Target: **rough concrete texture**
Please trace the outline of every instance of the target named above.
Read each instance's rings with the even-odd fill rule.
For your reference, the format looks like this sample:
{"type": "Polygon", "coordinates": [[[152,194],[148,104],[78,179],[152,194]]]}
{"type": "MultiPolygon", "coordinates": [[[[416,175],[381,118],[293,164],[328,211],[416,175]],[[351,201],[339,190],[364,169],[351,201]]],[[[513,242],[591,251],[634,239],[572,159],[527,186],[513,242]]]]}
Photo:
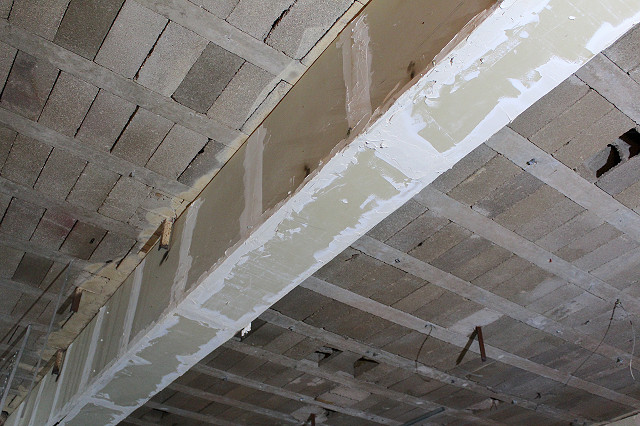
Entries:
{"type": "Polygon", "coordinates": [[[95,62],[128,78],[133,78],[149,53],[167,24],[167,19],[145,8],[132,0],[128,0],[123,5],[96,56],[95,62]],[[135,43],[130,42],[135,39],[135,43]]]}
{"type": "Polygon", "coordinates": [[[193,3],[201,7],[222,19],[226,19],[238,3],[238,0],[189,0],[193,3]]]}
{"type": "Polygon", "coordinates": [[[53,40],[57,44],[88,59],[93,60],[125,0],[106,0],[98,2],[93,2],[85,0],[71,0],[53,40]]]}
{"type": "Polygon", "coordinates": [[[313,46],[340,16],[345,12],[352,2],[348,0],[326,1],[298,0],[268,34],[265,40],[267,44],[283,52],[293,59],[301,59],[313,46]]]}
{"type": "Polygon", "coordinates": [[[54,37],[69,3],[69,0],[14,0],[9,17],[9,22],[27,29],[40,36],[51,41],[54,37]]]}
{"type": "Polygon", "coordinates": [[[0,42],[0,88],[4,88],[5,84],[16,55],[17,54],[17,50],[11,46],[0,42]]]}
{"type": "Polygon", "coordinates": [[[228,148],[223,145],[212,140],[209,140],[206,144],[195,156],[189,165],[179,177],[178,180],[186,185],[193,187],[202,176],[211,175],[218,170],[224,165],[225,159],[222,155],[224,152],[228,152],[228,148]]]}
{"type": "Polygon", "coordinates": [[[10,73],[0,99],[0,106],[10,109],[25,117],[33,120],[37,120],[53,86],[58,76],[59,70],[51,65],[47,62],[36,58],[20,51],[16,56],[10,73]]]}
{"type": "Polygon", "coordinates": [[[640,57],[639,59],[637,53],[640,48],[640,30],[637,26],[630,30],[614,44],[603,52],[604,55],[617,64],[620,68],[626,72],[630,72],[640,64],[640,57]]]}
{"type": "Polygon", "coordinates": [[[0,224],[0,232],[14,237],[19,240],[28,241],[31,237],[44,213],[44,209],[18,199],[14,198],[9,205],[0,224]]]}
{"type": "Polygon", "coordinates": [[[88,260],[105,235],[106,231],[97,227],[81,222],[76,222],[76,223],[60,248],[61,252],[71,255],[80,259],[88,260]]]}
{"type": "Polygon", "coordinates": [[[281,17],[285,17],[295,0],[276,0],[267,2],[256,0],[241,0],[227,19],[228,22],[245,32],[260,40],[264,40],[271,30],[274,23],[281,17]]]}
{"type": "Polygon", "coordinates": [[[189,70],[199,57],[207,45],[207,41],[193,32],[170,21],[151,52],[138,72],[135,80],[142,85],[166,96],[171,95],[178,87],[189,70]]]}
{"type": "Polygon", "coordinates": [[[41,246],[52,250],[56,250],[60,247],[75,224],[75,220],[71,217],[63,213],[55,212],[51,210],[47,210],[41,219],[36,229],[31,238],[31,240],[41,246]]]}
{"type": "Polygon", "coordinates": [[[144,166],[170,130],[174,123],[162,117],[140,108],[135,113],[122,133],[120,137],[111,150],[113,154],[137,165],[144,166]]]}
{"type": "Polygon", "coordinates": [[[60,199],[65,199],[75,184],[80,174],[86,166],[86,162],[60,149],[54,148],[51,152],[34,186],[34,188],[38,191],[60,199]]]}
{"type": "Polygon", "coordinates": [[[67,197],[68,201],[90,211],[97,211],[104,201],[118,180],[120,176],[117,174],[104,169],[90,162],[81,173],[73,188],[67,197]]]}
{"type": "Polygon", "coordinates": [[[0,173],[1,176],[16,183],[30,187],[34,185],[52,149],[52,147],[39,142],[33,139],[18,135],[14,141],[6,161],[0,173]]]}
{"type": "Polygon", "coordinates": [[[177,179],[191,162],[196,155],[204,148],[208,141],[207,137],[201,135],[179,125],[175,125],[168,134],[152,156],[146,165],[147,168],[172,179],[177,179]]]}
{"type": "Polygon", "coordinates": [[[206,113],[234,77],[244,62],[244,60],[216,45],[209,43],[173,94],[173,99],[201,113],[206,113]]]}
{"type": "Polygon", "coordinates": [[[149,187],[129,177],[121,177],[115,185],[102,205],[98,210],[100,213],[118,220],[127,221],[133,214],[138,206],[150,191],[149,187]]]}

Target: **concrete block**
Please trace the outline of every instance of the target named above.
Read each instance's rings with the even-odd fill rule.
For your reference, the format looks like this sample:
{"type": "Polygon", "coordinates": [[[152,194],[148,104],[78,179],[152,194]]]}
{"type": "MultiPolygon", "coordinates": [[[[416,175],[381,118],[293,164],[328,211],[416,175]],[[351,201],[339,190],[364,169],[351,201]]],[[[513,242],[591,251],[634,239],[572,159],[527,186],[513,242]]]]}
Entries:
{"type": "Polygon", "coordinates": [[[0,278],[12,278],[24,254],[24,252],[15,249],[0,245],[0,278]]]}
{"type": "Polygon", "coordinates": [[[636,25],[610,47],[603,51],[602,53],[627,73],[640,64],[640,58],[638,55],[638,51],[640,51],[640,26],[636,25]]]}
{"type": "Polygon", "coordinates": [[[193,32],[170,21],[136,76],[136,81],[142,85],[166,96],[170,96],[178,87],[207,45],[207,40],[193,32]]]}
{"type": "Polygon", "coordinates": [[[516,303],[523,304],[529,303],[546,291],[551,291],[557,288],[553,282],[545,281],[553,275],[532,264],[520,274],[511,278],[506,280],[492,290],[496,294],[512,301],[516,303]],[[538,288],[542,285],[542,289],[538,288]]]}
{"type": "Polygon", "coordinates": [[[437,258],[429,262],[432,265],[446,272],[450,272],[455,269],[458,268],[484,251],[490,249],[492,243],[484,238],[474,234],[473,234],[450,249],[443,253],[437,258]]]}
{"type": "Polygon", "coordinates": [[[621,232],[608,223],[604,223],[597,228],[554,253],[568,262],[573,262],[603,245],[620,236],[621,232]]]}
{"type": "Polygon", "coordinates": [[[514,130],[526,138],[530,137],[557,117],[574,104],[588,92],[589,87],[574,75],[572,75],[535,103],[515,119],[509,126],[514,130]]]}
{"type": "Polygon", "coordinates": [[[9,23],[22,27],[33,33],[38,35],[48,40],[53,40],[67,7],[69,0],[14,0],[9,17],[9,23]]]}
{"type": "Polygon", "coordinates": [[[496,151],[490,148],[485,144],[481,144],[458,162],[449,170],[436,178],[430,185],[443,193],[447,193],[462,182],[497,155],[496,151]]]}
{"type": "Polygon", "coordinates": [[[450,292],[446,292],[435,300],[413,312],[414,315],[425,320],[439,325],[444,327],[448,327],[458,322],[461,318],[465,318],[481,310],[484,306],[450,292]]]}
{"type": "Polygon", "coordinates": [[[0,169],[1,171],[9,154],[12,146],[18,133],[14,131],[5,127],[0,126],[0,169]]]}
{"type": "Polygon", "coordinates": [[[440,217],[430,211],[426,211],[413,221],[399,231],[386,241],[387,244],[399,250],[406,252],[410,251],[442,228],[450,223],[448,219],[440,217]]]}
{"type": "Polygon", "coordinates": [[[640,204],[640,181],[629,186],[618,194],[613,197],[627,207],[632,209],[636,209],[640,204]]]}
{"type": "Polygon", "coordinates": [[[0,218],[3,217],[10,203],[12,198],[11,195],[0,193],[0,218]]]}
{"type": "Polygon", "coordinates": [[[67,201],[91,211],[97,211],[104,201],[118,180],[120,176],[116,173],[106,170],[92,163],[88,163],[80,175],[75,185],[67,197],[67,201]]]}
{"type": "Polygon", "coordinates": [[[40,285],[55,262],[30,253],[25,253],[20,262],[12,278],[13,280],[24,283],[36,286],[40,286],[40,285]]]}
{"type": "Polygon", "coordinates": [[[68,136],[74,137],[98,92],[98,88],[65,72],[61,72],[50,95],[38,120],[39,123],[68,136]]]}
{"type": "Polygon", "coordinates": [[[441,296],[448,291],[433,285],[425,282],[425,284],[417,290],[393,304],[392,307],[408,313],[412,313],[434,300],[438,299],[441,296]]]}
{"type": "Polygon", "coordinates": [[[509,180],[472,206],[472,209],[485,216],[492,218],[512,207],[516,203],[523,200],[536,191],[543,185],[542,181],[529,173],[523,172],[518,174],[509,180]]]}
{"type": "Polygon", "coordinates": [[[320,295],[319,294],[301,287],[297,287],[285,297],[272,306],[273,309],[289,317],[302,321],[320,309],[329,302],[329,299],[320,295]]]}
{"type": "Polygon", "coordinates": [[[49,145],[46,145],[35,140],[18,134],[12,146],[6,161],[0,173],[4,177],[16,183],[27,186],[33,186],[43,167],[52,149],[49,145]]]}
{"type": "Polygon", "coordinates": [[[106,234],[105,230],[95,226],[78,221],[69,234],[60,248],[60,251],[70,255],[81,259],[88,260],[94,251],[106,234]]]}
{"type": "Polygon", "coordinates": [[[0,16],[4,19],[8,19],[14,0],[0,0],[0,16]]]}
{"type": "Polygon", "coordinates": [[[426,284],[425,281],[407,273],[406,275],[401,278],[384,284],[375,289],[375,290],[370,296],[371,299],[390,306],[412,293],[426,284]]]}
{"type": "Polygon", "coordinates": [[[170,130],[174,123],[162,117],[141,108],[139,108],[112,149],[113,154],[137,165],[144,166],[170,130]]]}
{"type": "Polygon", "coordinates": [[[136,110],[136,105],[103,90],[100,90],[79,129],[77,133],[76,138],[93,146],[98,149],[106,151],[110,150],[136,110]]]}
{"type": "Polygon", "coordinates": [[[245,62],[232,79],[213,104],[207,113],[208,116],[215,119],[233,129],[240,129],[250,116],[258,107],[266,95],[261,94],[270,84],[274,78],[271,74],[248,62],[245,62]]]}
{"type": "Polygon", "coordinates": [[[435,233],[415,248],[411,250],[409,254],[423,261],[428,263],[437,258],[445,252],[453,247],[471,235],[472,233],[468,230],[452,222],[435,233]]]}
{"type": "Polygon", "coordinates": [[[536,241],[559,227],[579,214],[586,210],[571,200],[563,196],[549,210],[538,210],[539,216],[525,225],[516,229],[515,232],[524,237],[530,241],[536,241]]]}
{"type": "Polygon", "coordinates": [[[613,105],[594,90],[591,90],[568,109],[559,116],[529,138],[535,144],[548,153],[553,153],[575,137],[581,132],[603,117],[613,109],[613,105]]]}
{"type": "Polygon", "coordinates": [[[226,19],[236,6],[239,0],[189,0],[193,3],[212,13],[213,14],[222,19],[226,19]]]}
{"type": "Polygon", "coordinates": [[[145,8],[132,0],[127,0],[122,7],[95,58],[95,62],[127,78],[133,78],[155,44],[158,38],[167,24],[167,19],[145,8]]]}
{"type": "Polygon", "coordinates": [[[640,178],[640,157],[636,156],[625,162],[616,166],[603,175],[596,181],[596,185],[611,195],[616,196],[631,186],[637,183],[640,178]]]}
{"type": "Polygon", "coordinates": [[[72,217],[61,212],[55,212],[51,210],[47,210],[40,221],[30,241],[52,250],[58,250],[75,224],[76,220],[72,217]]]}
{"type": "Polygon", "coordinates": [[[0,90],[3,89],[17,53],[17,51],[15,48],[4,43],[0,43],[0,90]]]}
{"type": "Polygon", "coordinates": [[[60,199],[65,199],[75,184],[87,163],[83,160],[61,149],[54,148],[51,152],[43,169],[34,186],[35,190],[60,199]]]}
{"type": "Polygon", "coordinates": [[[147,168],[172,179],[177,179],[182,173],[193,159],[203,148],[208,141],[208,138],[179,125],[175,125],[168,134],[148,162],[146,166],[147,168]]]}
{"type": "Polygon", "coordinates": [[[107,233],[89,259],[91,262],[107,262],[118,261],[127,255],[137,240],[126,235],[118,234],[114,232],[107,232],[107,233]]]}
{"type": "Polygon", "coordinates": [[[283,52],[288,56],[295,59],[301,59],[316,43],[333,24],[351,5],[351,0],[298,0],[272,29],[264,40],[267,44],[283,52]]]}
{"type": "Polygon", "coordinates": [[[128,220],[135,212],[138,206],[147,196],[151,188],[129,177],[121,177],[111,191],[101,207],[98,210],[98,212],[112,218],[123,221],[128,220]]]}
{"type": "Polygon", "coordinates": [[[13,198],[6,211],[0,225],[0,232],[20,240],[28,241],[31,237],[45,211],[44,209],[17,198],[13,198]]]}
{"type": "Polygon", "coordinates": [[[539,313],[544,313],[556,307],[565,301],[578,296],[584,292],[584,290],[570,283],[566,283],[562,285],[534,300],[529,300],[525,305],[527,308],[539,313]]]}
{"type": "Polygon", "coordinates": [[[509,181],[522,172],[522,169],[503,156],[499,155],[492,159],[448,193],[449,196],[466,205],[470,206],[486,196],[500,186],[509,181]]]}
{"type": "Polygon", "coordinates": [[[16,56],[0,100],[0,105],[34,121],[37,120],[46,102],[50,92],[57,78],[59,70],[44,60],[40,60],[19,50],[16,56]]]}
{"type": "Polygon", "coordinates": [[[236,74],[245,61],[236,55],[210,42],[195,62],[175,91],[172,97],[180,103],[202,113],[206,113],[236,74]]]}
{"type": "Polygon", "coordinates": [[[535,242],[539,246],[551,252],[553,252],[567,245],[603,224],[605,221],[590,211],[585,211],[564,224],[535,242]]]}
{"type": "Polygon", "coordinates": [[[471,280],[471,283],[487,290],[491,290],[495,287],[504,282],[522,273],[527,269],[533,265],[530,262],[518,256],[514,255],[492,269],[487,271],[481,275],[471,280]]]}
{"type": "Polygon", "coordinates": [[[55,43],[75,53],[88,59],[93,60],[125,0],[103,0],[98,2],[89,0],[71,0],[58,29],[54,39],[55,43]]]}
{"type": "Polygon", "coordinates": [[[478,255],[474,257],[454,268],[450,272],[454,275],[466,281],[470,281],[500,265],[506,260],[511,257],[512,253],[505,249],[497,245],[490,243],[486,249],[481,251],[478,255]]]}
{"type": "Polygon", "coordinates": [[[292,0],[272,0],[267,2],[260,0],[241,0],[234,9],[227,19],[227,21],[236,27],[260,40],[264,40],[272,28],[272,25],[282,16],[286,16],[291,6],[296,1],[292,0]]]}
{"type": "Polygon", "coordinates": [[[587,129],[578,133],[572,140],[557,151],[554,155],[555,157],[569,167],[574,169],[594,155],[602,150],[609,144],[613,142],[626,132],[636,126],[633,121],[617,109],[614,108],[602,118],[594,123],[587,129]]]}
{"type": "Polygon", "coordinates": [[[231,153],[230,149],[224,145],[213,140],[209,140],[205,146],[199,151],[185,170],[179,177],[178,181],[186,185],[193,187],[197,185],[204,187],[204,184],[208,183],[210,179],[225,163],[225,159],[229,158],[231,153]],[[205,175],[207,178],[202,179],[205,175]]]}
{"type": "Polygon", "coordinates": [[[426,211],[426,208],[413,200],[409,200],[389,216],[382,221],[366,234],[381,241],[385,241],[413,221],[419,216],[426,211]]]}

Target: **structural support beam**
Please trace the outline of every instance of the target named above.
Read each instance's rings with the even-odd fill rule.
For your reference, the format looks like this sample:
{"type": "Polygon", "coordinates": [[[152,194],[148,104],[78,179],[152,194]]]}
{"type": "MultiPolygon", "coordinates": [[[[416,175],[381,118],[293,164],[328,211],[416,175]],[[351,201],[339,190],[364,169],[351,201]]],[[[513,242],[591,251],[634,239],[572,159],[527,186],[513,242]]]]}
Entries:
{"type": "MultiPolygon", "coordinates": [[[[41,392],[39,385],[20,409],[24,416],[12,416],[7,425],[28,424],[32,418],[47,418],[41,424],[116,424],[241,329],[302,281],[536,101],[640,20],[640,0],[586,0],[577,5],[563,0],[532,0],[440,2],[432,8],[402,0],[373,0],[328,48],[176,222],[169,252],[152,250],[107,303],[102,314],[92,321],[70,346],[59,381],[41,392]],[[80,377],[77,371],[89,371],[88,377],[80,377]]],[[[84,59],[62,51],[43,39],[31,38],[5,22],[0,25],[0,40],[125,98],[147,99],[139,105],[219,141],[243,137],[202,116],[185,115],[183,108],[84,59]]]]}

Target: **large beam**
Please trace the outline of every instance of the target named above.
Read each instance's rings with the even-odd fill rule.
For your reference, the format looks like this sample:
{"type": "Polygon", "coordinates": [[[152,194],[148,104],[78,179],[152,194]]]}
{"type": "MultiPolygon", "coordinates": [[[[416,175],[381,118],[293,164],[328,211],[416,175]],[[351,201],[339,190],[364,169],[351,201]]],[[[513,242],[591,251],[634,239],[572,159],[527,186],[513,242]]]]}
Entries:
{"type": "MultiPolygon", "coordinates": [[[[42,418],[41,424],[116,424],[229,338],[337,254],[540,98],[640,20],[640,0],[588,0],[575,4],[561,0],[510,0],[495,4],[492,0],[440,1],[430,5],[400,0],[373,0],[343,32],[338,42],[330,46],[222,169],[194,203],[175,223],[170,251],[152,250],[69,348],[59,381],[47,388],[55,397],[36,399],[42,384],[8,421],[11,426],[42,418]]],[[[218,130],[228,140],[236,135],[201,116],[186,116],[180,106],[147,92],[136,84],[119,78],[41,40],[29,40],[18,30],[2,22],[0,39],[99,85],[124,98],[135,92],[150,110],[167,115],[216,139],[218,130]]]]}

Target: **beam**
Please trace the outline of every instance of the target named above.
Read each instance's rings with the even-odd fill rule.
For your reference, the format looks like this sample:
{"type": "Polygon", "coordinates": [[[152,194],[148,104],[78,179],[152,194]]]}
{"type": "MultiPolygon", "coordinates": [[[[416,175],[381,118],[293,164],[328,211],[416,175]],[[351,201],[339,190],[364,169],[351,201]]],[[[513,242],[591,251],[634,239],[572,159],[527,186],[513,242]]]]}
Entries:
{"type": "Polygon", "coordinates": [[[391,424],[398,425],[401,423],[389,419],[352,408],[339,406],[326,402],[317,400],[312,397],[285,389],[260,382],[237,375],[200,364],[196,364],[192,370],[196,372],[244,386],[282,397],[344,414],[352,417],[382,424],[391,424]]]}
{"type": "MultiPolygon", "coordinates": [[[[351,246],[367,255],[419,278],[423,279],[436,286],[456,294],[494,311],[514,319],[543,332],[599,354],[616,362],[623,356],[626,360],[633,358],[631,354],[605,343],[601,343],[599,339],[580,332],[559,322],[538,313],[439,269],[377,240],[365,235],[351,246]]],[[[637,366],[640,362],[640,358],[634,355],[633,360],[637,366]]]]}
{"type": "Polygon", "coordinates": [[[405,393],[398,392],[379,385],[356,379],[346,375],[328,371],[319,367],[312,362],[307,360],[295,360],[279,354],[257,347],[241,343],[230,339],[224,346],[238,352],[248,355],[324,379],[349,388],[361,390],[372,394],[379,395],[388,399],[429,411],[444,407],[447,415],[453,415],[470,423],[475,424],[483,424],[490,423],[485,419],[471,415],[470,413],[463,410],[456,409],[432,402],[422,398],[414,397],[405,393]]]}
{"type": "Polygon", "coordinates": [[[440,216],[447,218],[490,241],[514,253],[520,257],[551,273],[572,283],[584,290],[608,303],[613,302],[619,298],[626,308],[636,314],[640,314],[640,300],[621,291],[593,275],[586,272],[510,230],[504,227],[433,188],[428,187],[413,199],[440,216]]]}
{"type": "MultiPolygon", "coordinates": [[[[444,372],[420,363],[416,366],[416,361],[405,358],[378,348],[369,346],[352,339],[343,337],[331,332],[311,326],[305,323],[288,317],[273,310],[269,309],[262,314],[260,318],[272,324],[314,339],[320,340],[337,349],[354,352],[370,359],[412,372],[447,385],[457,387],[496,399],[504,401],[510,401],[515,405],[528,410],[536,411],[549,417],[564,421],[574,421],[587,422],[587,419],[580,419],[574,414],[535,402],[526,400],[516,396],[494,391],[473,381],[444,372]]],[[[425,322],[421,320],[423,327],[425,322]]]]}
{"type": "Polygon", "coordinates": [[[152,401],[148,401],[145,405],[146,407],[176,415],[181,417],[198,421],[203,423],[221,426],[240,426],[236,423],[217,418],[213,416],[194,412],[163,404],[152,401]]]}
{"type": "MultiPolygon", "coordinates": [[[[379,317],[396,324],[464,349],[468,346],[468,335],[461,334],[430,322],[430,328],[425,328],[425,320],[344,289],[314,277],[310,277],[301,286],[347,305],[379,317]]],[[[630,407],[640,409],[640,401],[628,396],[561,371],[534,362],[496,347],[485,344],[486,355],[500,362],[557,382],[630,407]]],[[[468,350],[481,355],[481,351],[477,343],[471,345],[468,350]]]]}
{"type": "MultiPolygon", "coordinates": [[[[469,0],[461,3],[442,1],[432,8],[401,0],[378,0],[370,2],[296,84],[174,225],[172,246],[169,252],[152,250],[106,304],[103,323],[92,320],[70,347],[53,403],[24,402],[24,420],[46,412],[46,424],[116,424],[253,320],[302,281],[509,122],[640,20],[640,0],[585,0],[578,5],[562,0],[469,0]],[[90,364],[89,376],[81,379],[65,366],[90,364]],[[139,302],[128,311],[134,280],[139,283],[139,302]],[[123,322],[132,318],[130,340],[120,339],[123,322]],[[98,345],[93,355],[86,348],[96,332],[98,345]],[[395,22],[403,22],[412,21],[398,31],[395,22]],[[535,81],[530,78],[533,68],[538,71],[535,81]]],[[[218,140],[235,136],[201,115],[183,116],[186,111],[164,97],[152,95],[133,82],[116,77],[91,62],[80,59],[39,38],[28,36],[3,21],[0,25],[0,39],[125,98],[137,97],[138,104],[155,112],[179,119],[184,125],[218,140]]],[[[7,424],[15,426],[15,415],[7,424]]]]}

